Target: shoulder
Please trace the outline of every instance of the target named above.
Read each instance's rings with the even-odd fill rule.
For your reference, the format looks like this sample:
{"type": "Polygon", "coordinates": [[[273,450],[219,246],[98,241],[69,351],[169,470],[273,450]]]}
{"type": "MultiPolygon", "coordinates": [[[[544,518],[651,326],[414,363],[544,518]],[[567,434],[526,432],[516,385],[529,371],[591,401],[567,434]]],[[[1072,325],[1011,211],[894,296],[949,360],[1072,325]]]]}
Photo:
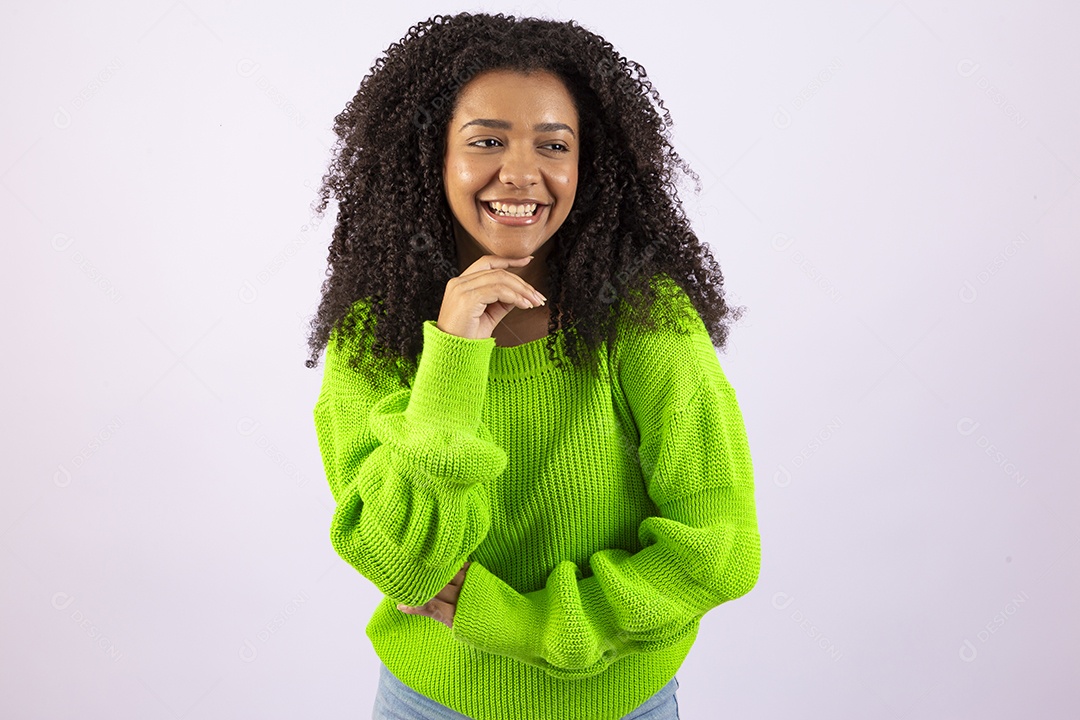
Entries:
{"type": "Polygon", "coordinates": [[[374,339],[371,330],[365,330],[365,318],[373,317],[371,299],[364,298],[354,302],[344,316],[342,320],[330,333],[325,355],[324,381],[321,396],[336,395],[340,398],[372,395],[379,396],[400,388],[387,369],[379,363],[373,362],[372,347],[374,339]]]}
{"type": "Polygon", "coordinates": [[[625,300],[620,299],[615,322],[617,333],[613,351],[614,371],[627,397],[652,406],[663,405],[673,409],[684,407],[705,384],[717,390],[730,388],[708,330],[690,298],[678,283],[664,273],[653,277],[652,285],[655,291],[655,299],[649,313],[654,327],[647,327],[630,315],[631,309],[625,300]]]}
{"type": "Polygon", "coordinates": [[[365,319],[371,316],[371,302],[369,298],[363,298],[353,303],[330,333],[326,350],[326,362],[327,370],[339,371],[350,357],[358,353],[363,353],[370,348],[371,339],[364,331],[365,319]]]}

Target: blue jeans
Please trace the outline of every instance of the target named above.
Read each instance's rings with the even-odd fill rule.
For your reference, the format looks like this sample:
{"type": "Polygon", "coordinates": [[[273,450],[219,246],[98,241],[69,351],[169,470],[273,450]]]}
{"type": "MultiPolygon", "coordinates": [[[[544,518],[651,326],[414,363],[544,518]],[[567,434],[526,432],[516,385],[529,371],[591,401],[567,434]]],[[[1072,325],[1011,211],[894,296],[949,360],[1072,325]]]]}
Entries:
{"type": "MultiPolygon", "coordinates": [[[[472,720],[467,716],[457,712],[414,690],[402,682],[380,663],[380,677],[371,720],[472,720]]],[[[663,688],[621,720],[679,720],[678,705],[675,695],[679,685],[675,676],[663,688]]]]}

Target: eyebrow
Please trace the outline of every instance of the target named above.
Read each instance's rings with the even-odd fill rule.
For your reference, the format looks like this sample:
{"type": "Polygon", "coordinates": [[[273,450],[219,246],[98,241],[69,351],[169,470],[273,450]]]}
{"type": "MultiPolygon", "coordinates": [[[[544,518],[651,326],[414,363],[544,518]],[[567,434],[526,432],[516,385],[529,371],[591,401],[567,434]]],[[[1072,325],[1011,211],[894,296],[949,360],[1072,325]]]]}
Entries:
{"type": "MultiPolygon", "coordinates": [[[[481,118],[472,120],[461,126],[459,132],[471,125],[478,125],[491,128],[508,130],[512,128],[512,124],[503,120],[481,118]]],[[[543,123],[534,125],[533,130],[539,132],[551,132],[559,130],[566,130],[576,138],[576,134],[571,127],[563,123],[555,122],[543,123]]]]}

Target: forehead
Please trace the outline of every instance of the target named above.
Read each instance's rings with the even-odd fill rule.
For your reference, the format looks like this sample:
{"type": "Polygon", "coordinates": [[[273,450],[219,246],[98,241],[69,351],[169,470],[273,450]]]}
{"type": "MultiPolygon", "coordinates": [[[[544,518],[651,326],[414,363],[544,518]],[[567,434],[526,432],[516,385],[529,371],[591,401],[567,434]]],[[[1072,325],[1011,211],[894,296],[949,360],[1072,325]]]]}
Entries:
{"type": "Polygon", "coordinates": [[[562,80],[550,72],[537,70],[526,74],[518,71],[504,70],[491,70],[483,73],[469,81],[460,91],[454,111],[454,118],[467,120],[479,117],[509,120],[516,118],[541,118],[561,121],[576,127],[577,116],[572,97],[562,80]]]}

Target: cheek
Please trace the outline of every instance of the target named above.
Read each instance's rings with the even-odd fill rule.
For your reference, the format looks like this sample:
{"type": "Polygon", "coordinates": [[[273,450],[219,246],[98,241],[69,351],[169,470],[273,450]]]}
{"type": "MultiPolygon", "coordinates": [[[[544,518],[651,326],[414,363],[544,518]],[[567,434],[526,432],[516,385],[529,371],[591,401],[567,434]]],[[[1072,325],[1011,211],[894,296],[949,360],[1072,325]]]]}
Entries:
{"type": "Polygon", "coordinates": [[[451,183],[459,187],[469,188],[478,183],[486,182],[492,171],[489,163],[485,163],[483,159],[452,153],[447,155],[444,167],[444,176],[448,178],[451,183]]]}
{"type": "Polygon", "coordinates": [[[575,195],[578,181],[578,173],[575,169],[564,174],[560,179],[560,187],[563,194],[572,197],[575,195]]]}
{"type": "Polygon", "coordinates": [[[478,191],[483,185],[483,179],[481,173],[477,172],[476,168],[463,166],[450,167],[447,182],[447,187],[451,187],[453,192],[459,195],[468,194],[472,194],[478,191]]]}

